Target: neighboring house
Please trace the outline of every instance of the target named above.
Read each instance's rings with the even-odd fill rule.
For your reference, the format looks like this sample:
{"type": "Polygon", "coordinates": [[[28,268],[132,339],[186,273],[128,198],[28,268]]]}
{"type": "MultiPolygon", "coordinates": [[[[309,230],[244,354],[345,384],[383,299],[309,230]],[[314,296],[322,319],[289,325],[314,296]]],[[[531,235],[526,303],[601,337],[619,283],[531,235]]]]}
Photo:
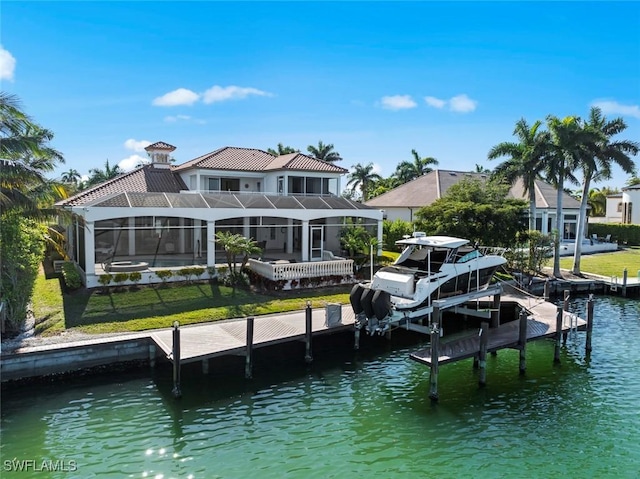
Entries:
{"type": "Polygon", "coordinates": [[[622,192],[616,194],[608,195],[606,203],[606,216],[599,222],[630,224],[640,225],[640,185],[635,185],[622,188],[622,192]]]}
{"type": "MultiPolygon", "coordinates": [[[[419,209],[429,205],[438,199],[443,197],[450,187],[465,178],[476,178],[484,181],[488,179],[488,174],[437,169],[383,194],[364,203],[368,206],[383,209],[384,219],[392,221],[399,219],[413,222],[416,218],[416,214],[419,209]]],[[[555,227],[557,196],[557,190],[544,181],[537,180],[535,185],[536,203],[536,229],[548,235],[555,227]]],[[[563,194],[563,236],[562,240],[570,240],[575,239],[580,206],[579,201],[567,194],[563,194]]],[[[522,198],[528,202],[528,192],[525,196],[523,181],[517,181],[510,189],[509,194],[515,198],[522,198]]]]}
{"type": "Polygon", "coordinates": [[[147,147],[151,163],[82,192],[55,205],[72,213],[71,220],[65,226],[68,252],[83,274],[88,288],[98,286],[98,277],[106,272],[140,270],[145,283],[161,281],[155,274],[158,269],[179,268],[195,264],[207,267],[207,274],[215,274],[215,268],[226,263],[225,253],[214,240],[217,231],[228,231],[255,239],[264,250],[261,274],[266,270],[271,279],[353,274],[353,261],[340,258],[340,229],[352,221],[364,226],[380,241],[382,237],[382,211],[339,197],[341,178],[348,170],[300,153],[276,156],[258,149],[225,147],[176,166],[171,165],[171,155],[175,147],[160,141],[147,147]]]}

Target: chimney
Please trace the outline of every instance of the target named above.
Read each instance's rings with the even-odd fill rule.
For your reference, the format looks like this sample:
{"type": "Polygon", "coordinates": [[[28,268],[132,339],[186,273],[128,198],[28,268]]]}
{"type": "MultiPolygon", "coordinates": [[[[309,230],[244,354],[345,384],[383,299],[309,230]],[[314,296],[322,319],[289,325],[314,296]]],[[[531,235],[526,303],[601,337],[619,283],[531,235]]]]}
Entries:
{"type": "Polygon", "coordinates": [[[157,142],[150,145],[145,148],[151,160],[152,167],[157,168],[164,168],[168,169],[171,165],[171,153],[177,148],[165,142],[157,142]]]}

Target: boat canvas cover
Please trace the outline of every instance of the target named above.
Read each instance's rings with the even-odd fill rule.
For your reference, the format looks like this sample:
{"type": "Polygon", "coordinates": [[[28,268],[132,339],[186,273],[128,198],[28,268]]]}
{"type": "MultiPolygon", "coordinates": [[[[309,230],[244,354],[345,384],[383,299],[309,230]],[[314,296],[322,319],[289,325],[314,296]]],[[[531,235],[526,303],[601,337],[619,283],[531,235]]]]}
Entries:
{"type": "Polygon", "coordinates": [[[444,236],[417,236],[396,241],[397,245],[427,246],[454,249],[469,243],[469,240],[459,238],[444,236]]]}

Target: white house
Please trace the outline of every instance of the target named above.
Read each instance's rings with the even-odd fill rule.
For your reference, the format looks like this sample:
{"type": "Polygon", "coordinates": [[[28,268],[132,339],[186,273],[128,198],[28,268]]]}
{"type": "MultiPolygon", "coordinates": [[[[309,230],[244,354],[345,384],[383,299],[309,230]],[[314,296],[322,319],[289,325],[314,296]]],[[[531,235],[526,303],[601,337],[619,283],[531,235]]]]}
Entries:
{"type": "Polygon", "coordinates": [[[631,224],[640,225],[640,185],[635,185],[622,188],[622,192],[616,194],[608,195],[606,202],[606,214],[605,219],[601,222],[614,223],[631,224]]]}
{"type": "MultiPolygon", "coordinates": [[[[365,202],[366,206],[382,209],[384,213],[384,219],[391,220],[401,219],[407,221],[414,221],[417,211],[421,208],[429,205],[444,195],[451,186],[466,178],[488,179],[488,175],[483,173],[466,172],[437,169],[396,188],[384,194],[365,202]]],[[[538,180],[535,183],[536,213],[536,229],[548,235],[555,227],[557,199],[557,190],[544,181],[538,180]]],[[[575,239],[580,206],[579,201],[564,192],[563,196],[562,221],[562,240],[571,241],[575,239]]],[[[524,185],[522,181],[517,181],[510,189],[509,194],[514,198],[520,198],[528,201],[528,193],[524,194],[524,185]]]]}
{"type": "Polygon", "coordinates": [[[176,147],[159,141],[146,148],[152,162],[59,202],[56,206],[71,213],[71,220],[65,225],[69,254],[83,273],[87,287],[97,287],[99,277],[106,270],[110,272],[140,270],[143,276],[143,283],[160,281],[155,273],[158,269],[177,268],[192,265],[206,266],[209,274],[214,274],[216,266],[225,263],[225,255],[214,239],[216,231],[225,230],[255,239],[264,251],[261,261],[251,263],[272,279],[353,274],[353,261],[340,257],[340,229],[349,224],[360,224],[382,242],[382,211],[339,197],[341,178],[347,169],[299,153],[277,156],[252,148],[224,147],[177,166],[171,164],[171,155],[176,147]]]}

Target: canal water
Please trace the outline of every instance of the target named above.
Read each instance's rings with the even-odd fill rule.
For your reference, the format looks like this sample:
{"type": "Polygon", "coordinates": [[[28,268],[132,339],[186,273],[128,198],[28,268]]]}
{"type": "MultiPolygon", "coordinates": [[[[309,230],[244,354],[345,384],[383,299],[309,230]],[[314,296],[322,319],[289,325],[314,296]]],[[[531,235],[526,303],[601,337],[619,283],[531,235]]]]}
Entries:
{"type": "MultiPolygon", "coordinates": [[[[234,374],[185,372],[182,400],[172,399],[170,370],[126,372],[5,389],[2,396],[1,449],[3,478],[19,477],[144,478],[435,478],[583,478],[637,478],[640,470],[640,301],[598,296],[595,303],[593,353],[585,358],[585,332],[570,336],[559,365],[553,365],[553,341],[541,341],[528,344],[526,376],[518,376],[518,351],[503,351],[488,359],[487,387],[479,390],[471,360],[440,367],[439,404],[431,404],[428,398],[429,369],[408,359],[409,353],[421,346],[405,339],[389,342],[369,340],[369,346],[357,353],[345,347],[342,352],[319,351],[311,368],[298,359],[286,361],[276,354],[256,352],[255,380],[244,380],[240,357],[225,364],[234,374]]],[[[572,307],[584,318],[586,301],[577,298],[572,307]]]]}

